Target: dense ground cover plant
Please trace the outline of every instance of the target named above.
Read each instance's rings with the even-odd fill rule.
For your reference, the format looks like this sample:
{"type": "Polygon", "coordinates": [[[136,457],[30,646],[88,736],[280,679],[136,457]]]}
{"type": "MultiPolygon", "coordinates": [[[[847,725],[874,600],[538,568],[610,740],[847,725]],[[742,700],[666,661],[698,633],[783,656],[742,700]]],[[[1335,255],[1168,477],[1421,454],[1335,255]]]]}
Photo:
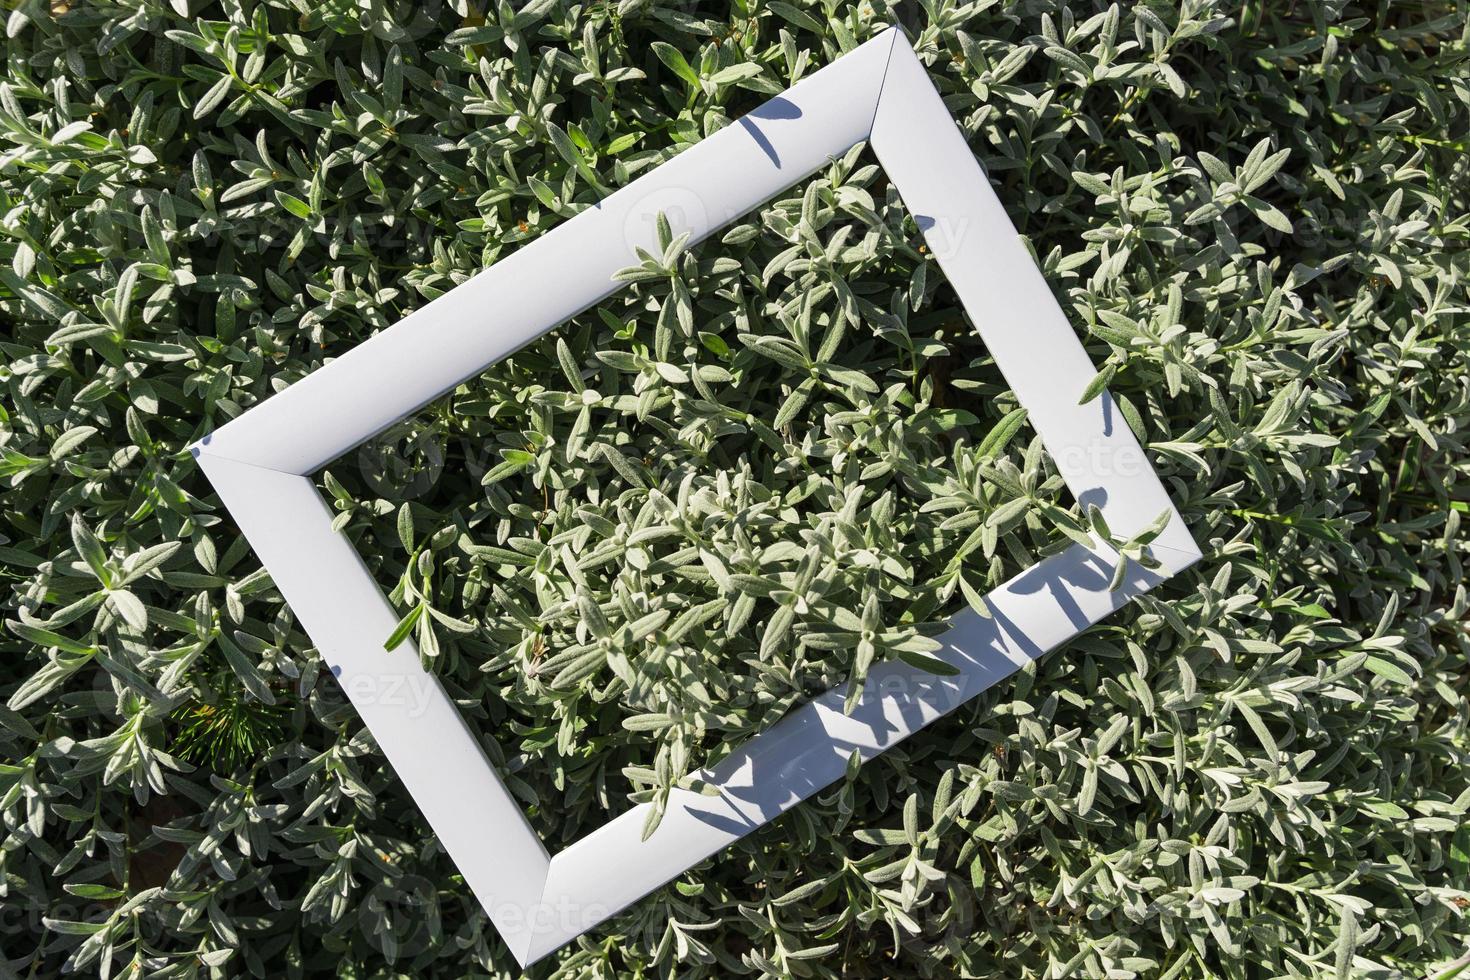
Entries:
{"type": "MultiPolygon", "coordinates": [[[[1457,2],[1123,5],[1034,2],[697,5],[631,0],[616,4],[66,4],[26,0],[10,10],[0,95],[0,277],[5,658],[0,683],[0,975],[47,976],[62,968],[140,975],[506,974],[511,961],[184,450],[186,444],[896,20],[902,21],[1208,555],[1196,568],[539,966],[536,975],[1421,976],[1449,967],[1470,942],[1470,750],[1464,549],[1470,380],[1467,4],[1457,2]]],[[[923,625],[1084,525],[886,182],[860,150],[703,245],[668,241],[621,294],[324,472],[321,485],[405,619],[554,847],[644,797],[874,656],[923,656],[923,625]]]]}

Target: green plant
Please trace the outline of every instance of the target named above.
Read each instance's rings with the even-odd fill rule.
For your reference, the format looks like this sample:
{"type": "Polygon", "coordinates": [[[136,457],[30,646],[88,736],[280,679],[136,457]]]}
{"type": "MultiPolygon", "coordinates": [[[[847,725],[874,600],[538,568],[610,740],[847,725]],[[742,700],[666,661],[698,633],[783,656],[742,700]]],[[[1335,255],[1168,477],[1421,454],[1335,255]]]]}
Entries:
{"type": "Polygon", "coordinates": [[[210,678],[197,680],[198,689],[188,702],[174,711],[172,718],[179,728],[170,741],[171,748],[182,759],[203,765],[218,772],[231,773],[239,769],[248,769],[255,760],[265,757],[286,732],[284,711],[272,702],[263,701],[251,694],[239,684],[233,671],[225,670],[210,678]]]}
{"type": "MultiPolygon", "coordinates": [[[[507,974],[511,961],[183,447],[899,18],[1102,371],[1208,557],[1188,573],[585,937],[536,975],[1311,977],[1455,975],[1470,940],[1470,682],[1464,573],[1470,332],[1466,2],[1075,4],[1038,0],[699,5],[654,0],[481,6],[396,3],[53,4],[22,0],[10,9],[0,94],[0,479],[7,673],[0,677],[0,975],[132,971],[130,975],[507,974]]],[[[923,661],[933,622],[1071,535],[1109,532],[1068,497],[884,177],[859,150],[696,248],[667,234],[618,295],[323,472],[323,493],[404,617],[389,646],[409,635],[452,691],[552,848],[561,846],[771,723],[789,704],[891,655],[923,661]]]]}

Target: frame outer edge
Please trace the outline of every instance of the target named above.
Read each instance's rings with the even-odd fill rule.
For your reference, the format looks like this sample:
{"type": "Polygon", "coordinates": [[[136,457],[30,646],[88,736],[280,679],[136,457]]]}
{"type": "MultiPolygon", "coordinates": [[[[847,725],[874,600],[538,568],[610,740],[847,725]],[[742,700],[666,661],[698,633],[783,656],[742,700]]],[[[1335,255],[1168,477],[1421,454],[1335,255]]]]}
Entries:
{"type": "Polygon", "coordinates": [[[513,952],[528,942],[549,865],[548,854],[438,678],[424,670],[411,641],[390,652],[382,648],[398,619],[348,538],[331,528],[331,514],[311,480],[216,456],[206,450],[197,453],[198,462],[347,695],[386,758],[513,952]]]}
{"type": "Polygon", "coordinates": [[[869,760],[1201,557],[1143,452],[1105,394],[1088,407],[1070,405],[1096,372],[914,51],[892,27],[777,97],[215,432],[195,448],[201,467],[314,640],[373,735],[521,966],[542,958],[842,776],[849,748],[869,760]],[[712,797],[677,789],[656,836],[640,840],[645,803],[550,857],[440,682],[421,668],[416,649],[380,649],[398,619],[348,539],[330,529],[330,512],[306,474],[618,289],[594,276],[630,264],[636,226],[694,196],[691,240],[703,238],[821,167],[827,159],[868,138],[938,260],[1079,501],[1096,494],[1113,529],[1126,536],[1168,508],[1174,518],[1156,543],[1164,569],[1152,574],[1135,568],[1121,591],[1098,589],[1117,555],[1076,545],[1026,570],[985,598],[995,618],[960,613],[940,655],[962,670],[959,678],[939,678],[894,661],[875,665],[854,715],[842,715],[846,683],[799,707],[705,775],[720,791],[712,797]],[[1096,444],[1105,452],[1135,454],[1139,472],[1098,472],[1076,453],[1096,444]],[[411,693],[406,705],[386,695],[390,684],[411,693]],[[514,326],[485,327],[489,308],[514,326]],[[556,915],[581,915],[580,923],[555,924],[556,915]]]}

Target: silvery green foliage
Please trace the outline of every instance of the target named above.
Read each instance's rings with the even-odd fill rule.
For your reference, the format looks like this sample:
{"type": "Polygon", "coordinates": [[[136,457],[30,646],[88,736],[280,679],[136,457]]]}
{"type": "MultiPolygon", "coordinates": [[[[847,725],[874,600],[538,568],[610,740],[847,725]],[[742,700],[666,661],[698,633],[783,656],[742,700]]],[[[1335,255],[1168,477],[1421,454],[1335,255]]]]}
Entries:
{"type": "MultiPolygon", "coordinates": [[[[10,669],[0,681],[0,974],[508,975],[511,960],[183,448],[189,443],[900,18],[1119,402],[1208,555],[1195,569],[673,884],[532,972],[570,976],[1394,977],[1452,973],[1470,938],[1470,749],[1463,556],[1468,386],[1466,2],[1075,5],[1047,2],[701,5],[635,0],[615,4],[175,3],[135,7],[22,0],[9,13],[0,107],[0,310],[5,315],[0,528],[10,669]]],[[[694,248],[667,229],[621,293],[324,472],[322,489],[405,618],[388,645],[410,638],[451,689],[553,849],[669,787],[808,695],[891,655],[924,662],[935,621],[1060,543],[1109,531],[1072,502],[885,179],[861,149],[694,248]]]]}

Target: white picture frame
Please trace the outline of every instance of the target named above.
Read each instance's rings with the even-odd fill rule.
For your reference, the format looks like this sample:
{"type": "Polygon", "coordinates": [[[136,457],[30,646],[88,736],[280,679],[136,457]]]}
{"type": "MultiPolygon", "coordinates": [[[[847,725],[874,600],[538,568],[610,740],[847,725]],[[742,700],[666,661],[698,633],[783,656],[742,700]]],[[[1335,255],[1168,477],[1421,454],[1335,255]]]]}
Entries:
{"type": "Polygon", "coordinates": [[[866,762],[1200,558],[1201,553],[1108,393],[1079,404],[1096,370],[913,49],[893,27],[335,360],[235,418],[192,447],[199,464],[519,963],[535,962],[841,777],[854,750],[866,762]],[[1170,522],[1149,547],[1156,569],[1131,563],[1121,588],[1108,589],[1120,556],[1105,544],[1071,544],[984,596],[990,617],[966,610],[954,618],[939,656],[960,672],[944,678],[895,661],[874,665],[851,714],[844,714],[845,684],[798,707],[701,776],[716,795],[677,790],[656,832],[642,839],[647,804],[635,807],[553,856],[548,853],[450,698],[410,644],[383,649],[399,618],[346,537],[331,528],[332,515],[311,478],[331,461],[621,288],[613,273],[637,263],[636,247],[655,252],[655,218],[661,213],[697,242],[866,141],[922,230],[928,245],[1077,501],[1098,504],[1116,539],[1130,538],[1167,510],[1170,522]]]}

